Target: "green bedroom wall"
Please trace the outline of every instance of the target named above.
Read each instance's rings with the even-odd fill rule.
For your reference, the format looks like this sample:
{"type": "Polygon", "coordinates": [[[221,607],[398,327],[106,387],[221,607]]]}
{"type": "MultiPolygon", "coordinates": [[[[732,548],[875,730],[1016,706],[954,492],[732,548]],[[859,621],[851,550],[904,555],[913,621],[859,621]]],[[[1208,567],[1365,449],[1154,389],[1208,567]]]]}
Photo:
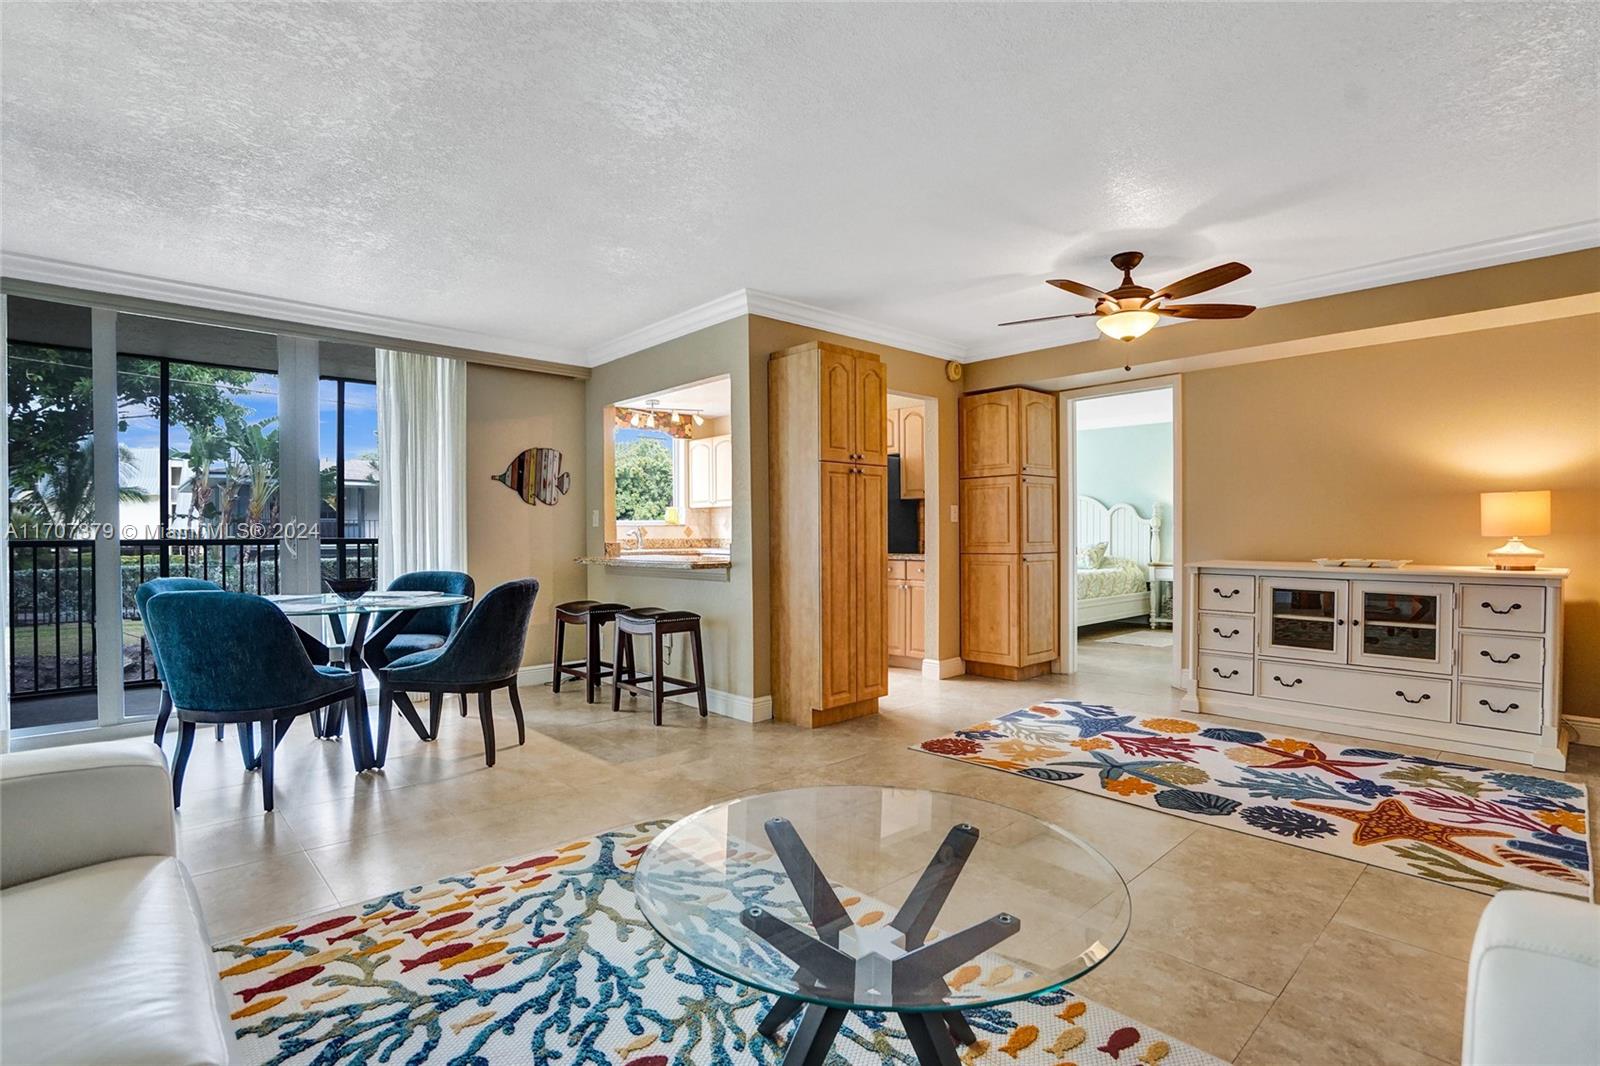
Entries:
{"type": "Polygon", "coordinates": [[[1169,422],[1106,428],[1079,431],[1076,444],[1078,491],[1110,506],[1119,502],[1131,503],[1142,516],[1149,517],[1152,503],[1159,503],[1162,516],[1161,541],[1162,559],[1172,559],[1172,495],[1173,477],[1172,426],[1169,422]]]}

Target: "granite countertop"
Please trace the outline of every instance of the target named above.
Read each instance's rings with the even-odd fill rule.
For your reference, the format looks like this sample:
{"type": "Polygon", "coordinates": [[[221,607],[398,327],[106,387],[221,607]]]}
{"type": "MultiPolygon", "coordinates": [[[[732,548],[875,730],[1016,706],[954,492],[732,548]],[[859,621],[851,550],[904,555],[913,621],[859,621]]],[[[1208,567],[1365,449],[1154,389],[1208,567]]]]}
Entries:
{"type": "Polygon", "coordinates": [[[902,560],[925,561],[925,553],[889,553],[888,558],[892,560],[902,560]]]}
{"type": "Polygon", "coordinates": [[[635,569],[647,569],[681,571],[706,570],[727,570],[731,568],[731,560],[728,555],[690,551],[654,551],[648,550],[627,552],[615,555],[582,557],[577,560],[580,564],[635,569]]]}

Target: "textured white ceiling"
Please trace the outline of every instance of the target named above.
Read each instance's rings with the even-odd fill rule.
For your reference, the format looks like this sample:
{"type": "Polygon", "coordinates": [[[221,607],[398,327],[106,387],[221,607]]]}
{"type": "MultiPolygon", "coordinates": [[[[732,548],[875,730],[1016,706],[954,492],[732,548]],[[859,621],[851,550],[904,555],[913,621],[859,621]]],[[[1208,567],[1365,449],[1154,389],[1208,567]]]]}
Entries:
{"type": "Polygon", "coordinates": [[[997,321],[1080,309],[1039,281],[1060,274],[1104,287],[1116,279],[1104,257],[1130,247],[1148,253],[1141,279],[1153,282],[1236,257],[1257,271],[1217,299],[1272,298],[1356,285],[1376,263],[1422,263],[1430,273],[1489,256],[1517,257],[1573,242],[1600,214],[1599,4],[664,5],[558,4],[7,4],[3,24],[3,250],[506,338],[579,357],[617,336],[736,289],[755,289],[941,338],[975,353],[1017,350],[1093,333],[1084,323],[998,331],[997,321]]]}

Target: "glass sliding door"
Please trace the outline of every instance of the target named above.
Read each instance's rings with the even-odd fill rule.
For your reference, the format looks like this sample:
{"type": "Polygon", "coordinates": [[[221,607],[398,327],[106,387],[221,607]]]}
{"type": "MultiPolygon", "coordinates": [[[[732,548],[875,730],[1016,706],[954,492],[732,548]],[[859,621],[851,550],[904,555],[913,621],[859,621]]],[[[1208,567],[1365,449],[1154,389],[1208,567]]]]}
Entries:
{"type": "Polygon", "coordinates": [[[91,352],[91,313],[88,308],[10,297],[7,303],[7,422],[9,461],[7,530],[11,728],[92,724],[98,719],[94,571],[97,541],[93,444],[93,370],[91,352]]]}
{"type": "Polygon", "coordinates": [[[377,392],[375,383],[343,378],[324,378],[319,384],[319,470],[321,569],[323,577],[377,577],[378,502],[380,487],[377,428],[377,392]]]}

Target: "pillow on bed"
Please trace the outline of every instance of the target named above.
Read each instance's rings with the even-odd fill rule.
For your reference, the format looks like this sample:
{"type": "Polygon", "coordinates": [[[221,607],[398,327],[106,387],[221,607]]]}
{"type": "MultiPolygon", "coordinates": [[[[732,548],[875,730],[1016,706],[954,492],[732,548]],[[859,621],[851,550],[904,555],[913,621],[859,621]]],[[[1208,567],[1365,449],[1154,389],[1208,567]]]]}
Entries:
{"type": "Polygon", "coordinates": [[[1080,554],[1080,567],[1090,569],[1100,569],[1104,564],[1107,556],[1108,542],[1099,542],[1084,549],[1080,554]]]}

